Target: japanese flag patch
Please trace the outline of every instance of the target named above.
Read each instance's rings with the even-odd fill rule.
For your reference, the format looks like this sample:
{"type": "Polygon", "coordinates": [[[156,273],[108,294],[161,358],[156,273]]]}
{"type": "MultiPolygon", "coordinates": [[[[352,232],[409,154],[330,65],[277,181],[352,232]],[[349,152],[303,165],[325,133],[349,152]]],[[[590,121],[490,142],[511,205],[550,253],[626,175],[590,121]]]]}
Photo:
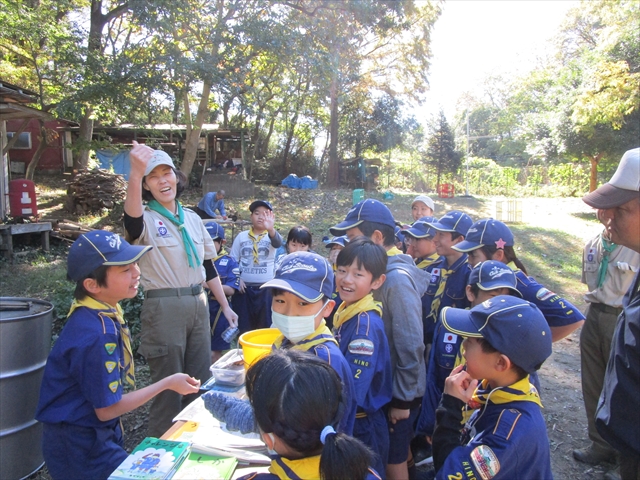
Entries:
{"type": "Polygon", "coordinates": [[[159,236],[163,236],[167,235],[168,231],[166,226],[164,222],[162,220],[156,219],[155,222],[156,229],[158,233],[159,236]]]}
{"type": "Polygon", "coordinates": [[[480,445],[471,452],[470,457],[475,468],[483,480],[489,480],[494,478],[500,470],[500,464],[497,457],[490,447],[484,445],[480,445]]]}
{"type": "Polygon", "coordinates": [[[349,343],[348,347],[348,351],[353,354],[370,356],[374,354],[374,345],[372,341],[365,339],[356,339],[349,343]]]}
{"type": "Polygon", "coordinates": [[[456,343],[457,341],[458,335],[451,333],[446,333],[443,339],[443,342],[446,343],[456,343]]]}

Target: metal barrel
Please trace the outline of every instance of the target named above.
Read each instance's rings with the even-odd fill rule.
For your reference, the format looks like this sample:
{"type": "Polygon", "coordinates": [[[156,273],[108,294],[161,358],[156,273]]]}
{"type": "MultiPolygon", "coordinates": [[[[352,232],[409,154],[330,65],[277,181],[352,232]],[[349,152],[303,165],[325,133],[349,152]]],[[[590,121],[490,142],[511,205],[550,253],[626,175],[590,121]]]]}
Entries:
{"type": "Polygon", "coordinates": [[[51,303],[37,299],[13,297],[0,297],[0,478],[10,480],[26,478],[44,465],[41,445],[42,433],[42,425],[34,419],[38,402],[42,377],[51,346],[52,312],[54,307],[51,303]]]}

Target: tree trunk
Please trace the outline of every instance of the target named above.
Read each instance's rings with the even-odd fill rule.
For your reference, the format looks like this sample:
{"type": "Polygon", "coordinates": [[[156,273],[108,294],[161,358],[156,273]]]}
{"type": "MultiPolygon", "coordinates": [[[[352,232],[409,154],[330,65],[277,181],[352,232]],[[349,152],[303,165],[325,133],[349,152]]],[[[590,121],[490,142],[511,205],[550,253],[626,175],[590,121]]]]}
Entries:
{"type": "Polygon", "coordinates": [[[26,169],[25,178],[31,180],[33,180],[35,170],[38,164],[42,154],[47,147],[48,147],[47,134],[45,127],[45,123],[43,119],[38,119],[40,130],[40,143],[29,164],[26,169]]]}
{"type": "Polygon", "coordinates": [[[212,83],[206,80],[203,84],[202,94],[199,105],[195,121],[191,132],[186,141],[186,147],[183,160],[179,169],[188,177],[190,176],[196,158],[199,139],[205,116],[209,111],[208,104],[212,83]]]}
{"type": "Polygon", "coordinates": [[[337,150],[338,144],[338,74],[337,69],[333,71],[330,89],[330,125],[329,129],[330,133],[329,158],[329,167],[328,171],[327,184],[329,187],[336,188],[339,186],[339,162],[337,150]]]}
{"type": "Polygon", "coordinates": [[[589,157],[590,163],[590,183],[589,192],[592,192],[597,189],[597,169],[599,162],[602,157],[602,153],[595,156],[589,157]]]}
{"type": "Polygon", "coordinates": [[[74,171],[87,168],[88,166],[90,143],[91,145],[93,130],[93,121],[92,117],[93,113],[93,108],[87,105],[86,104],[84,114],[80,122],[78,143],[80,144],[79,154],[74,156],[74,171]]]}

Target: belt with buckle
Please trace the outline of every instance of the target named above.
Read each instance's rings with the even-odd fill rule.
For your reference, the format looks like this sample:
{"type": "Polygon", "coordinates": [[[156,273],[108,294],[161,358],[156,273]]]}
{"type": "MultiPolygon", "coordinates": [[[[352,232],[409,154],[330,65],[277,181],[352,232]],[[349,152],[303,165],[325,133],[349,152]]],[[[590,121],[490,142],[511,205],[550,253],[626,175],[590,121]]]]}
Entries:
{"type": "Polygon", "coordinates": [[[146,299],[147,298],[169,297],[192,296],[196,296],[202,293],[203,289],[202,285],[198,284],[199,285],[193,285],[189,287],[179,288],[171,288],[157,289],[146,291],[144,295],[146,299]]]}

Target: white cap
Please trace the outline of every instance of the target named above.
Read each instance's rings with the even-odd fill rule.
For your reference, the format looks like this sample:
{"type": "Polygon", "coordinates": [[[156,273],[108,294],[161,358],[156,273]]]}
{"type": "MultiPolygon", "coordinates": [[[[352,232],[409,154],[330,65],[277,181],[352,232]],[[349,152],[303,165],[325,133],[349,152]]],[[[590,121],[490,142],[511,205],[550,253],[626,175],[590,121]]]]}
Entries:
{"type": "Polygon", "coordinates": [[[583,201],[594,208],[601,209],[615,208],[637,198],[640,194],[640,148],[626,151],[620,162],[616,171],[608,183],[603,185],[594,191],[583,197],[583,201]]]}
{"type": "Polygon", "coordinates": [[[175,169],[174,163],[170,156],[165,152],[161,150],[155,150],[146,167],[144,175],[145,176],[149,175],[153,169],[160,165],[167,165],[175,169]]]}
{"type": "Polygon", "coordinates": [[[423,195],[419,195],[413,200],[412,205],[416,203],[416,202],[420,202],[424,203],[427,207],[431,208],[432,212],[435,212],[435,205],[433,201],[430,197],[423,195]]]}

